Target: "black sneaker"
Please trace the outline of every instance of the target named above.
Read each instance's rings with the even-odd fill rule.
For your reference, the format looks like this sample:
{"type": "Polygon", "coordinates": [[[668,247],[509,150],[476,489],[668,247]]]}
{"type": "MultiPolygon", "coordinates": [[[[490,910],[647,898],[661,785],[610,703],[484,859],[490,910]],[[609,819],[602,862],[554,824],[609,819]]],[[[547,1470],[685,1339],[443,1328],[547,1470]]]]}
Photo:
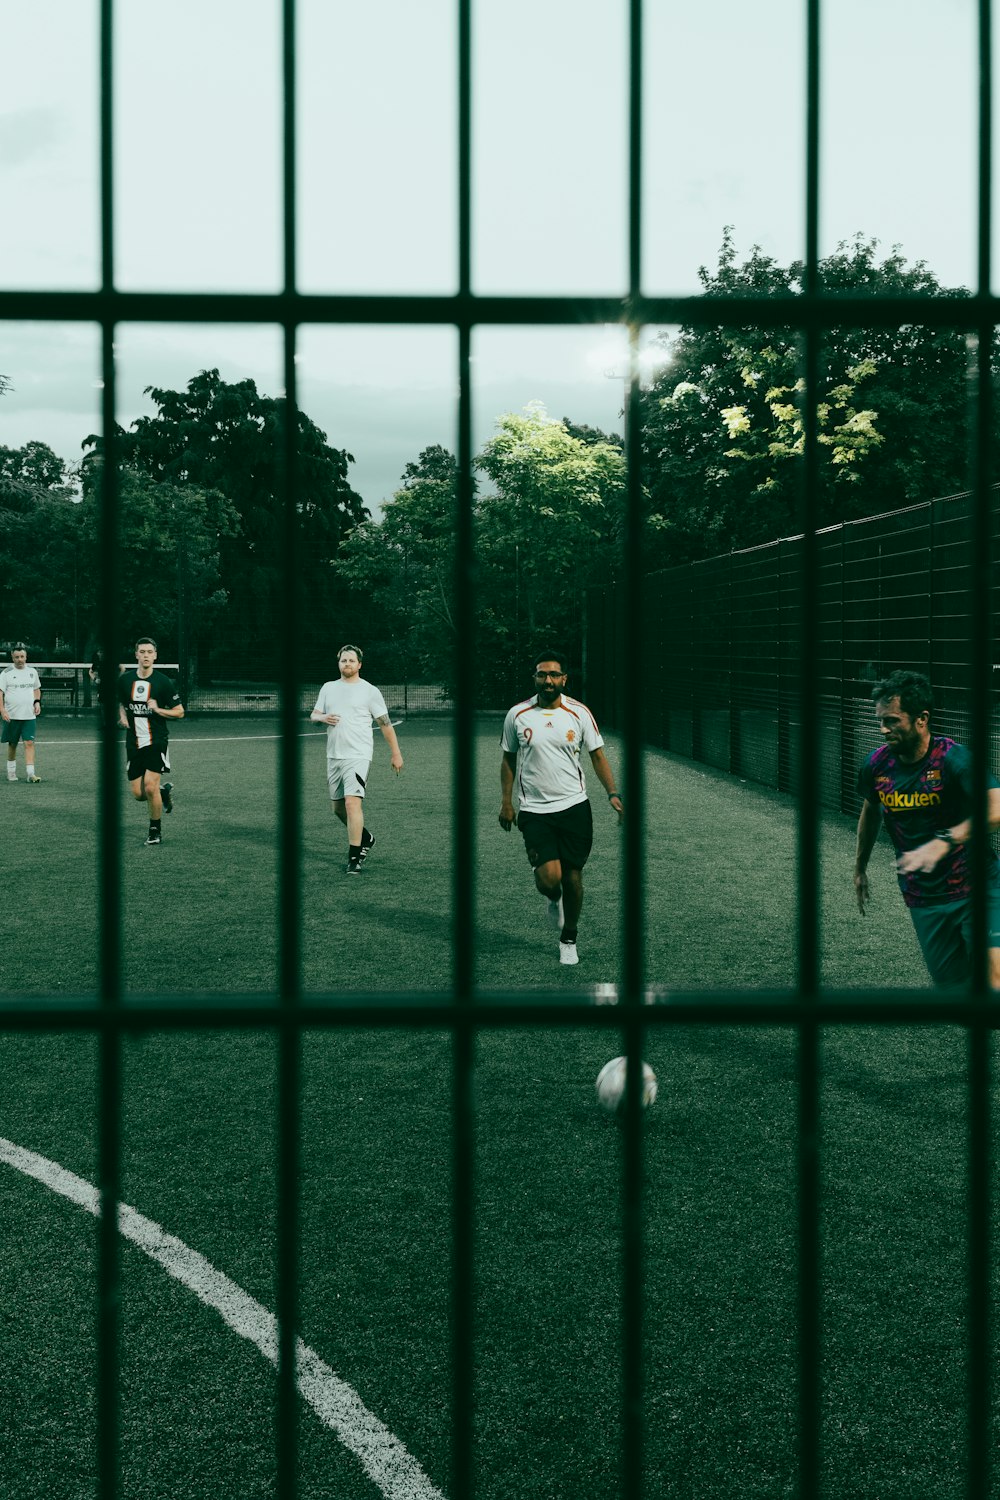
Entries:
{"type": "Polygon", "coordinates": [[[162,804],[164,812],[169,814],[173,811],[172,789],[172,783],[168,782],[161,783],[161,792],[162,804]]]}
{"type": "Polygon", "coordinates": [[[348,860],[345,873],[349,875],[360,875],[362,872],[362,857],[355,857],[348,860]]]}
{"type": "Polygon", "coordinates": [[[367,843],[363,843],[360,852],[360,859],[363,863],[368,854],[375,844],[376,840],[374,835],[365,830],[368,837],[367,843]]]}
{"type": "Polygon", "coordinates": [[[151,830],[144,842],[146,846],[159,845],[161,844],[162,840],[160,832],[151,830]]]}

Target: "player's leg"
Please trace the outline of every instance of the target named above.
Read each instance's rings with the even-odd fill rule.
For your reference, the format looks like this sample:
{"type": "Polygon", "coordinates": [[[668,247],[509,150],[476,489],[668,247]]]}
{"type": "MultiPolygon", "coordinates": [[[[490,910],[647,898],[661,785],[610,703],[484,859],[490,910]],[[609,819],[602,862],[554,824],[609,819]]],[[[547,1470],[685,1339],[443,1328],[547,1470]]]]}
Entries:
{"type": "Polygon", "coordinates": [[[560,963],[575,965],[578,961],[577,945],[578,925],[583,903],[583,887],[582,872],[591,851],[593,839],[593,825],[592,810],[588,800],[555,815],[554,831],[559,844],[563,873],[563,922],[560,940],[560,963]]]}
{"type": "Polygon", "coordinates": [[[522,811],[518,814],[517,825],[523,839],[527,857],[533,871],[536,888],[547,900],[547,921],[556,931],[561,929],[563,919],[562,896],[562,868],[557,843],[552,832],[552,820],[550,815],[522,811]]]}
{"type": "MultiPolygon", "coordinates": [[[[352,874],[360,873],[367,851],[364,838],[364,802],[370,762],[350,764],[345,770],[344,783],[344,800],[349,843],[347,873],[352,874]]],[[[368,847],[375,841],[371,838],[368,847]]]]}
{"type": "Polygon", "coordinates": [[[0,742],[7,745],[7,777],[9,781],[17,781],[16,766],[17,731],[13,721],[4,722],[0,742]]]}
{"type": "Polygon", "coordinates": [[[349,789],[346,782],[348,767],[345,762],[336,760],[327,760],[327,769],[328,791],[330,798],[332,812],[339,821],[346,826],[348,821],[346,798],[349,789]]]}
{"type": "MultiPolygon", "coordinates": [[[[987,952],[988,978],[991,989],[1000,990],[1000,879],[990,881],[987,888],[986,912],[987,922],[987,952]]],[[[973,943],[973,929],[972,903],[970,902],[962,923],[963,933],[970,969],[973,943]]]]}
{"type": "Polygon", "coordinates": [[[564,932],[568,930],[575,939],[583,902],[582,870],[563,865],[564,932]]]}
{"type": "Polygon", "coordinates": [[[549,859],[535,866],[534,874],[536,887],[549,901],[558,902],[563,893],[563,869],[559,859],[549,859]]]}
{"type": "Polygon", "coordinates": [[[149,808],[150,821],[159,823],[162,818],[163,805],[161,791],[161,774],[155,771],[147,770],[145,775],[146,798],[149,808]]]}
{"type": "Polygon", "coordinates": [[[361,796],[353,795],[345,798],[346,823],[348,832],[349,841],[352,846],[360,846],[364,819],[363,802],[361,796]]]}
{"type": "Polygon", "coordinates": [[[145,845],[159,845],[162,840],[161,830],[162,802],[160,783],[164,759],[162,751],[147,747],[138,751],[129,759],[127,768],[130,790],[137,801],[145,801],[149,810],[149,825],[145,845]]]}
{"type": "Polygon", "coordinates": [[[970,972],[969,941],[970,923],[969,902],[961,901],[939,906],[910,908],[910,914],[929,975],[936,986],[958,985],[967,982],[970,972]]]}
{"type": "Polygon", "coordinates": [[[23,722],[22,729],[22,738],[24,745],[26,772],[28,783],[39,781],[35,771],[35,720],[23,722]]]}

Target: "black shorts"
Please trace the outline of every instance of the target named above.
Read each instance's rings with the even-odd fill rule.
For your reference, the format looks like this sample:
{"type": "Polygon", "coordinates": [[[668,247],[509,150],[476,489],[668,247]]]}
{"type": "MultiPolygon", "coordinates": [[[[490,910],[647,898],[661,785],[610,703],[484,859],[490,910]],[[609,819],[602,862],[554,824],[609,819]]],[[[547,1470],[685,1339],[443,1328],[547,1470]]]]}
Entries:
{"type": "Polygon", "coordinates": [[[147,772],[160,775],[170,770],[168,750],[166,746],[149,746],[128,750],[127,767],[127,777],[130,782],[139,779],[147,772]]]}
{"type": "Polygon", "coordinates": [[[557,859],[566,868],[581,870],[584,866],[591,851],[593,839],[592,807],[588,799],[564,810],[546,814],[522,811],[518,814],[517,825],[523,837],[528,858],[532,868],[557,859]]]}

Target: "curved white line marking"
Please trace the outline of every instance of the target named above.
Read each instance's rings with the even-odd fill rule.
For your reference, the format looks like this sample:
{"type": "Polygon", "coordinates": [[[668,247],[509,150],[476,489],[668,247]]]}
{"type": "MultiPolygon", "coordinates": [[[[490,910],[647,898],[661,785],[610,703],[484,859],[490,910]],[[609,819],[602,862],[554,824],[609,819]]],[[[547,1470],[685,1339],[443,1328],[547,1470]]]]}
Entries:
{"type": "MultiPolygon", "coordinates": [[[[325,1426],[333,1430],[388,1500],[445,1500],[403,1444],[366,1408],[355,1391],[335,1374],[303,1340],[296,1340],[297,1388],[325,1426]]],[[[119,1204],[119,1231],[216,1312],[240,1336],[252,1342],[271,1363],[277,1366],[277,1320],[265,1308],[196,1251],[126,1204],[119,1204]]],[[[100,1208],[98,1189],[50,1160],[0,1137],[0,1159],[99,1218],[100,1208]]]]}

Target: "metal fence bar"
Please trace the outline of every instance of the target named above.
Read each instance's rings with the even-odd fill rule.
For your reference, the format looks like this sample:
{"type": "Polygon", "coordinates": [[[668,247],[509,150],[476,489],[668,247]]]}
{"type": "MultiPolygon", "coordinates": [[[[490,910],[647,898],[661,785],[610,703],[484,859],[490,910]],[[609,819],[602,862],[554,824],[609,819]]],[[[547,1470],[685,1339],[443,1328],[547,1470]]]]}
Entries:
{"type": "Polygon", "coordinates": [[[625,418],[627,491],[623,568],[623,614],[620,635],[628,666],[627,679],[630,685],[623,702],[625,736],[623,782],[627,810],[622,865],[624,1041],[627,1080],[623,1139],[622,1226],[623,1303],[622,1308],[622,1481],[625,1500],[641,1500],[644,1483],[645,1428],[644,1423],[643,1156],[642,1084],[645,965],[643,919],[644,858],[643,815],[644,785],[641,716],[644,696],[633,687],[644,680],[645,658],[642,549],[643,512],[639,345],[641,324],[631,311],[641,292],[642,206],[642,0],[629,0],[628,255],[629,347],[625,418]]]}
{"type": "MultiPolygon", "coordinates": [[[[453,1173],[452,1400],[453,1422],[453,1483],[456,1500],[472,1500],[475,1493],[475,1247],[474,1224],[475,1162],[475,1116],[473,1090],[476,1038],[473,1013],[475,974],[475,869],[474,820],[475,776],[472,735],[455,732],[452,747],[455,786],[453,840],[454,855],[453,912],[453,1173]]],[[[475,640],[474,579],[475,564],[471,362],[472,200],[472,0],[458,0],[458,137],[457,148],[458,228],[458,347],[457,480],[455,525],[456,725],[474,723],[475,640]]]]}
{"type": "MultiPolygon", "coordinates": [[[[820,1304],[819,1031],[815,1015],[807,1012],[819,993],[819,809],[807,776],[798,775],[797,829],[798,833],[797,927],[798,953],[797,994],[808,1010],[799,1027],[798,1064],[798,1140],[799,1490],[804,1497],[818,1493],[821,1469],[820,1350],[821,1316],[820,1304]]],[[[818,457],[819,329],[810,327],[805,331],[803,423],[804,455],[801,496],[803,545],[800,581],[801,638],[798,655],[801,736],[817,720],[819,643],[818,615],[819,551],[816,523],[818,496],[818,457]]],[[[808,0],[806,42],[806,145],[804,290],[810,295],[819,295],[820,71],[820,0],[808,0]]]]}
{"type": "MultiPolygon", "coordinates": [[[[101,697],[105,707],[101,744],[100,917],[100,1004],[105,1024],[100,1033],[98,1055],[98,1117],[100,1216],[98,1230],[97,1341],[97,1482],[101,1500],[116,1500],[119,1492],[120,1399],[120,1287],[121,1259],[117,1206],[120,1199],[122,1138],[121,1087],[122,1083],[121,1032],[115,1024],[122,998],[120,844],[120,767],[116,737],[111,726],[112,685],[102,671],[101,697]]],[[[115,661],[120,562],[116,456],[114,319],[102,318],[102,417],[104,452],[101,474],[100,542],[105,583],[100,599],[100,632],[106,662],[115,661]]],[[[102,292],[111,294],[114,284],[113,66],[113,0],[102,0],[100,27],[100,203],[102,292]]]]}
{"type": "MultiPolygon", "coordinates": [[[[992,1321],[991,1317],[992,1179],[990,1076],[992,1055],[987,924],[989,709],[988,687],[992,665],[991,584],[992,541],[989,510],[992,452],[992,359],[994,327],[984,310],[976,338],[974,436],[974,502],[971,543],[972,555],[971,742],[974,782],[974,825],[970,861],[973,890],[973,953],[972,998],[978,1013],[969,1031],[969,1204],[968,1463],[967,1492],[970,1498],[990,1493],[992,1474],[992,1321]]],[[[987,301],[991,282],[992,96],[992,33],[990,0],[979,0],[979,87],[977,303],[987,301]]]]}
{"type": "MultiPolygon", "coordinates": [[[[296,1384],[296,1332],[298,1320],[299,1208],[301,1056],[301,841],[299,670],[296,660],[290,660],[282,675],[280,701],[282,715],[279,768],[279,855],[280,873],[279,918],[279,1001],[284,1022],[277,1035],[277,1152],[276,1309],[278,1345],[276,1424],[277,1494],[280,1500],[296,1500],[298,1464],[298,1400],[296,1384]]],[[[284,625],[290,640],[298,639],[300,609],[295,581],[299,575],[298,448],[298,417],[296,367],[296,324],[293,320],[283,325],[284,407],[282,470],[283,507],[282,558],[285,581],[284,625]]],[[[296,0],[282,0],[283,217],[283,267],[285,294],[293,294],[296,286],[296,0]]]]}
{"type": "MultiPolygon", "coordinates": [[[[802,1000],[793,991],[761,989],[750,998],[725,991],[672,991],[645,1005],[641,1019],[644,1028],[657,1029],[680,1025],[797,1026],[815,1017],[821,1026],[866,1024],[965,1027],[983,1022],[992,1031],[1000,1029],[1000,1006],[991,1005],[984,1015],[978,1001],[959,990],[949,992],[903,989],[888,999],[882,990],[824,990],[816,999],[802,1000]]],[[[277,1033],[285,1023],[282,1010],[270,997],[257,994],[198,997],[162,993],[146,998],[130,996],[113,1012],[90,997],[80,997],[79,1004],[62,996],[46,997],[43,1010],[35,997],[10,999],[0,1009],[0,1033],[56,1032],[101,1034],[108,1029],[133,1038],[154,1031],[222,1031],[236,1028],[277,1033]]],[[[378,1029],[396,1027],[454,1030],[467,1022],[456,1016],[453,990],[398,993],[384,1001],[369,993],[340,992],[310,997],[298,1007],[302,1029],[378,1029]]],[[[471,1022],[476,1030],[533,1024],[623,1028],[622,1009],[569,991],[491,991],[476,996],[471,1022]]]]}
{"type": "Polygon", "coordinates": [[[92,322],[110,317],[119,322],[257,323],[262,322],[409,324],[460,324],[464,315],[472,325],[528,324],[553,327],[615,323],[629,317],[642,324],[738,325],[752,323],[762,328],[896,328],[905,322],[918,322],[930,328],[976,330],[984,320],[1000,325],[1000,296],[991,294],[978,298],[945,293],[934,296],[881,294],[870,299],[846,294],[830,298],[806,292],[774,298],[763,295],[661,296],[641,295],[627,306],[620,296],[588,297],[483,296],[370,294],[365,295],[257,293],[18,291],[0,290],[0,319],[92,322]]]}

